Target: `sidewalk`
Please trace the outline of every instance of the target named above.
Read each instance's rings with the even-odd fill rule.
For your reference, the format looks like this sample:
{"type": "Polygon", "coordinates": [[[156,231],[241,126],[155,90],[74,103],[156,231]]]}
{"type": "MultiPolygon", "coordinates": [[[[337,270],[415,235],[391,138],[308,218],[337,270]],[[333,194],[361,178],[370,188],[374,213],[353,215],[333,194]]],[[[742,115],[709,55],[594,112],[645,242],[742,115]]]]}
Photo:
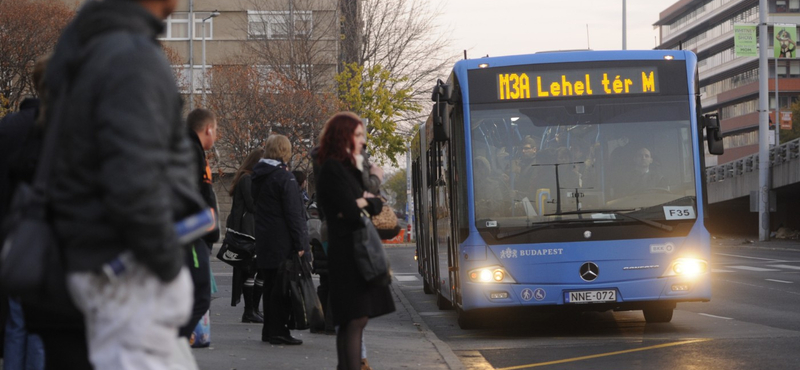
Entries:
{"type": "Polygon", "coordinates": [[[782,239],[772,238],[768,241],[758,241],[758,235],[734,235],[712,234],[711,246],[713,247],[717,246],[733,248],[751,248],[773,250],[789,250],[800,251],[800,239],[782,239]]]}
{"type": "MultiPolygon", "coordinates": [[[[230,307],[232,268],[215,258],[219,245],[216,244],[210,261],[219,291],[212,295],[211,312],[211,347],[193,349],[193,353],[201,370],[233,369],[238,370],[274,369],[323,370],[336,368],[335,335],[312,334],[308,331],[292,331],[292,335],[304,341],[303,345],[295,346],[272,345],[261,341],[261,324],[244,324],[240,322],[243,309],[243,302],[236,307],[230,307]]],[[[365,331],[368,363],[376,370],[403,369],[465,369],[457,357],[426,325],[397,286],[391,285],[397,309],[394,313],[370,320],[365,331]]]]}

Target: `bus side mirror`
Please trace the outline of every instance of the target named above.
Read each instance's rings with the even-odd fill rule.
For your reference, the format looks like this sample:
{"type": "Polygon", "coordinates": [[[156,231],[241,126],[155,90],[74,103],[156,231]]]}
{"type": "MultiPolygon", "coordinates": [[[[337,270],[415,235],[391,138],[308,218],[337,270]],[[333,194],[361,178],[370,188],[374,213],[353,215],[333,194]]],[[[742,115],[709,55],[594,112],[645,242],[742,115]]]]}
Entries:
{"type": "Polygon", "coordinates": [[[720,128],[719,119],[717,114],[707,114],[703,116],[703,121],[706,131],[706,138],[709,154],[722,155],[724,152],[724,147],[720,128]]]}
{"type": "Polygon", "coordinates": [[[445,84],[440,78],[436,84],[432,91],[431,98],[433,102],[446,102],[450,100],[449,92],[449,85],[445,84]]]}
{"type": "Polygon", "coordinates": [[[435,102],[431,113],[433,126],[433,140],[439,142],[449,140],[449,133],[447,121],[448,117],[448,102],[450,98],[450,86],[446,84],[441,80],[437,80],[436,86],[433,89],[431,98],[435,102]]]}

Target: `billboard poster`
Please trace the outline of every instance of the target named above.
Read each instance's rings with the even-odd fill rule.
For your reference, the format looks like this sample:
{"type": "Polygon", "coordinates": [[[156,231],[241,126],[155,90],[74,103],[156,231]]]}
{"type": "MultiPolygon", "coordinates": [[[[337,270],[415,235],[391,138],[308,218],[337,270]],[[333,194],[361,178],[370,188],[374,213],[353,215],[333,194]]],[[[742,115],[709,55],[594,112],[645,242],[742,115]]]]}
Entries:
{"type": "Polygon", "coordinates": [[[735,55],[738,57],[758,57],[756,25],[734,25],[734,33],[735,55]]]}
{"type": "Polygon", "coordinates": [[[796,58],[796,50],[797,32],[796,25],[774,25],[774,58],[796,58]]]}

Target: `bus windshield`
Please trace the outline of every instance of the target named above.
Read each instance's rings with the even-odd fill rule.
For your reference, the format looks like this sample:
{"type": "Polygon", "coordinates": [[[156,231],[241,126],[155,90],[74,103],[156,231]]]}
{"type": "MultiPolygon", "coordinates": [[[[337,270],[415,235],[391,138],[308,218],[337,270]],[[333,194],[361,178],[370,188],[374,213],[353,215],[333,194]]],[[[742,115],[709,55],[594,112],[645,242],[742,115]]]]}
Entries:
{"type": "Polygon", "coordinates": [[[471,162],[473,172],[474,208],[477,227],[517,228],[563,221],[574,222],[608,223],[613,221],[628,222],[632,219],[665,220],[665,214],[658,206],[678,202],[682,206],[696,207],[692,137],[688,97],[663,96],[629,99],[613,98],[574,100],[568,102],[508,103],[474,104],[470,110],[471,162]],[[619,217],[619,213],[625,213],[634,217],[619,217]]]}

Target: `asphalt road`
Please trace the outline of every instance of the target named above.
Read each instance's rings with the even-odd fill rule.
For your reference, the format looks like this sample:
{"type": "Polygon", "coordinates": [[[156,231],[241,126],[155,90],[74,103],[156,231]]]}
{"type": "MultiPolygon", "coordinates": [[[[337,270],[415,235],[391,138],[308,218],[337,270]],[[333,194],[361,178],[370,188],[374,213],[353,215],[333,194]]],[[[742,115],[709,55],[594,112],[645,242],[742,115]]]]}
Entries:
{"type": "Polygon", "coordinates": [[[641,311],[595,313],[522,317],[498,314],[489,327],[475,330],[461,330],[457,324],[455,311],[439,311],[436,306],[435,296],[423,294],[422,283],[416,269],[413,247],[393,247],[388,250],[397,279],[396,283],[431,330],[452,349],[468,369],[525,369],[529,368],[598,370],[637,369],[655,370],[698,369],[800,369],[800,257],[800,249],[776,250],[714,246],[712,261],[713,298],[710,303],[686,303],[678,305],[671,324],[646,324],[641,311]]]}

